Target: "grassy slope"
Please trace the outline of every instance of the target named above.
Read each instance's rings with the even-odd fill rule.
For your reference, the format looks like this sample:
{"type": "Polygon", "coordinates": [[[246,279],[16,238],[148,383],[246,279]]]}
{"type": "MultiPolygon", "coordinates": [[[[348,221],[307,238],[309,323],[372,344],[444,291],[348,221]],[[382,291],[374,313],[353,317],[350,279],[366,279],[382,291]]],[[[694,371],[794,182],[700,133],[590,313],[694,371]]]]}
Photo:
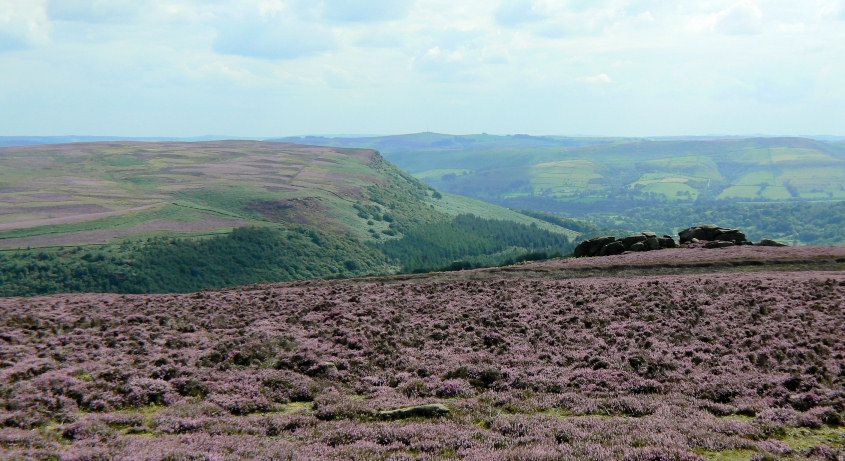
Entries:
{"type": "Polygon", "coordinates": [[[567,253],[577,232],[490,204],[449,194],[443,195],[397,168],[372,150],[307,146],[273,142],[218,141],[193,143],[104,142],[0,149],[0,296],[78,291],[156,292],[189,291],[255,282],[372,275],[443,267],[455,262],[492,266],[528,254],[567,253]],[[250,232],[233,233],[233,229],[252,227],[250,232]],[[430,249],[432,242],[442,242],[437,252],[430,249]]]}
{"type": "Polygon", "coordinates": [[[361,191],[369,184],[387,182],[387,177],[368,166],[376,156],[375,152],[311,148],[286,144],[230,141],[193,143],[89,143],[2,149],[0,181],[7,212],[0,219],[0,224],[7,228],[0,236],[4,238],[131,227],[160,220],[190,222],[209,221],[208,230],[215,230],[213,217],[236,218],[255,225],[267,225],[282,221],[300,224],[318,224],[364,236],[363,224],[352,218],[356,214],[350,203],[364,198],[361,191]],[[100,218],[93,212],[78,219],[78,209],[98,207],[105,211],[133,209],[140,206],[148,206],[146,210],[126,216],[100,218]],[[14,222],[31,221],[65,216],[69,223],[61,225],[36,226],[14,229],[14,222]]]}
{"type": "Polygon", "coordinates": [[[467,197],[453,194],[443,194],[442,200],[431,200],[430,203],[433,204],[436,210],[443,213],[456,216],[460,214],[473,214],[490,219],[509,221],[530,226],[535,224],[538,228],[547,230],[551,232],[562,233],[574,239],[579,235],[579,232],[559,226],[495,205],[467,197]]]}
{"type": "Polygon", "coordinates": [[[381,219],[369,226],[354,205],[374,206],[383,213],[384,207],[372,202],[370,187],[375,184],[411,191],[414,196],[404,212],[420,219],[440,219],[459,211],[483,217],[530,223],[524,216],[482,203],[449,196],[442,201],[431,199],[433,190],[404,174],[371,151],[312,147],[281,143],[241,141],[148,143],[128,142],[85,143],[0,149],[0,246],[40,246],[41,241],[68,245],[91,242],[92,232],[111,231],[120,239],[175,235],[181,227],[185,234],[207,234],[225,232],[242,225],[275,226],[279,224],[311,225],[364,239],[371,239],[370,227],[381,231],[388,226],[381,219]]]}

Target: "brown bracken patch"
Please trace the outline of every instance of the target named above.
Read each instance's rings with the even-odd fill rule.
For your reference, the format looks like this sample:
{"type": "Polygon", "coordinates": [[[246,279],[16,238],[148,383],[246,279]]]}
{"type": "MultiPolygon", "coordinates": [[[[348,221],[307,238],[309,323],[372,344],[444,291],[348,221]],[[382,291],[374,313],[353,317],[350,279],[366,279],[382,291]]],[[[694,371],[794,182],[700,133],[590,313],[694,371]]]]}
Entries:
{"type": "Polygon", "coordinates": [[[258,201],[251,204],[248,209],[259,213],[266,218],[275,222],[282,222],[301,225],[327,225],[325,212],[329,209],[319,198],[313,197],[303,197],[301,198],[295,198],[279,200],[258,201]]]}

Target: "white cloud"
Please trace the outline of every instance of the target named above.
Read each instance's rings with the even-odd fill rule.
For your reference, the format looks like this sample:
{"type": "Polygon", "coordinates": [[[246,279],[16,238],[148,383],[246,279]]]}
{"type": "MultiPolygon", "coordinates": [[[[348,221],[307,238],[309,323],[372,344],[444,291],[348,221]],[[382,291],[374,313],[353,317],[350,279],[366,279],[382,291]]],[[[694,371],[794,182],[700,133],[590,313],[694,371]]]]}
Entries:
{"type": "Polygon", "coordinates": [[[743,0],[734,3],[715,13],[703,16],[694,16],[689,21],[690,29],[697,31],[704,31],[715,32],[728,35],[753,35],[761,32],[763,28],[763,14],[761,10],[754,1],[747,0],[743,0]]]}
{"type": "Polygon", "coordinates": [[[417,68],[426,72],[430,72],[438,75],[444,77],[452,75],[456,75],[468,68],[469,62],[461,51],[455,50],[444,50],[439,46],[435,46],[425,51],[421,56],[416,58],[414,63],[417,68]]]}
{"type": "Polygon", "coordinates": [[[279,59],[288,59],[312,56],[333,49],[337,46],[337,37],[332,29],[321,24],[302,21],[297,15],[295,10],[279,2],[264,2],[257,8],[250,8],[235,17],[220,17],[217,22],[217,36],[213,44],[214,51],[223,54],[237,55],[260,58],[279,59]]]}
{"type": "Polygon", "coordinates": [[[754,34],[762,31],[762,20],[763,16],[759,7],[754,3],[747,1],[742,1],[718,13],[715,17],[713,27],[716,31],[727,34],[734,35],[754,34]]]}
{"type": "Polygon", "coordinates": [[[573,0],[566,2],[543,0],[507,0],[496,14],[500,24],[528,31],[537,36],[555,39],[597,35],[607,31],[622,22],[637,20],[641,22],[653,19],[649,10],[638,11],[636,15],[630,16],[624,4],[617,0],[600,1],[594,0],[587,1],[573,0]]]}
{"type": "Polygon", "coordinates": [[[23,49],[33,46],[49,43],[49,27],[43,2],[36,0],[28,1],[0,0],[0,51],[18,49],[23,49]]]}
{"type": "Polygon", "coordinates": [[[492,37],[482,31],[432,31],[425,34],[425,38],[419,42],[421,46],[416,56],[413,57],[412,65],[413,69],[422,72],[426,78],[442,81],[458,82],[463,81],[476,81],[483,75],[489,72],[494,72],[493,68],[500,70],[504,66],[511,62],[513,58],[508,46],[508,42],[500,37],[492,37]]]}
{"type": "Polygon", "coordinates": [[[111,0],[0,0],[0,52],[0,67],[14,72],[0,72],[0,127],[6,134],[72,132],[165,135],[217,132],[248,135],[317,132],[390,132],[430,128],[448,131],[549,132],[626,134],[731,131],[735,132],[840,131],[845,109],[845,63],[840,59],[845,53],[845,0],[525,0],[111,0]],[[649,114],[636,121],[622,115],[629,109],[649,114]],[[296,112],[279,109],[297,104],[296,112]]]}
{"type": "Polygon", "coordinates": [[[597,75],[591,76],[585,76],[579,77],[575,80],[586,83],[604,84],[608,84],[614,82],[606,73],[602,73],[597,75]]]}
{"type": "Polygon", "coordinates": [[[545,17],[538,2],[534,0],[504,0],[498,8],[495,14],[495,18],[499,24],[507,26],[512,26],[528,22],[533,22],[541,20],[545,17]]]}
{"type": "Polygon", "coordinates": [[[781,33],[802,33],[806,31],[806,24],[802,22],[796,22],[798,23],[782,24],[778,25],[777,30],[781,33]]]}
{"type": "Polygon", "coordinates": [[[129,22],[143,12],[145,8],[149,8],[149,3],[130,0],[47,0],[47,13],[51,20],[60,20],[96,23],[101,22],[129,22]]]}
{"type": "Polygon", "coordinates": [[[408,0],[322,0],[322,16],[327,20],[346,22],[373,22],[398,20],[406,17],[414,5],[414,1],[408,0]]]}
{"type": "Polygon", "coordinates": [[[355,76],[350,72],[341,68],[331,68],[325,70],[323,74],[323,78],[330,88],[337,89],[353,89],[357,87],[358,82],[355,76]]]}
{"type": "Polygon", "coordinates": [[[250,86],[264,83],[255,74],[244,68],[239,68],[221,60],[214,61],[202,64],[197,67],[186,66],[184,69],[184,75],[188,83],[195,85],[198,83],[217,85],[245,85],[250,86]]]}
{"type": "Polygon", "coordinates": [[[507,64],[513,60],[509,51],[506,47],[499,45],[484,46],[481,52],[481,61],[488,64],[507,64]]]}
{"type": "Polygon", "coordinates": [[[821,17],[829,19],[845,19],[845,0],[818,0],[818,12],[821,17]]]}
{"type": "Polygon", "coordinates": [[[405,47],[408,38],[406,32],[401,27],[397,28],[384,27],[380,28],[371,28],[367,27],[360,30],[354,31],[353,38],[354,45],[367,48],[401,48],[405,47]]]}

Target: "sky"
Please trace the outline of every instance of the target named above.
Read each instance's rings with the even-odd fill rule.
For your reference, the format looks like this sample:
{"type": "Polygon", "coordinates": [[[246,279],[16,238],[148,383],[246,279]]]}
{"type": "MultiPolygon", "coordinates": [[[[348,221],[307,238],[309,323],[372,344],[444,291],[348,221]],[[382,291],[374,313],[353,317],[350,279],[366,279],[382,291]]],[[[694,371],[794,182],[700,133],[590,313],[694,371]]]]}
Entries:
{"type": "Polygon", "coordinates": [[[845,135],[845,0],[171,0],[0,0],[0,136],[71,135],[137,136],[195,136],[211,134],[250,137],[264,137],[314,134],[395,134],[416,132],[641,136],[720,135],[845,135]]]}

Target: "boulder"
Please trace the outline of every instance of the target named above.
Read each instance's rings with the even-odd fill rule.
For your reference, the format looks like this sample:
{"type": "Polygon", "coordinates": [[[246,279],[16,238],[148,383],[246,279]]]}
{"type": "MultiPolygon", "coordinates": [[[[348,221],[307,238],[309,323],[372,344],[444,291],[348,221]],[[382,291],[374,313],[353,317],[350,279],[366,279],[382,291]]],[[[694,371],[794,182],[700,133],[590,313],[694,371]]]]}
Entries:
{"type": "Polygon", "coordinates": [[[774,246],[779,247],[788,246],[788,245],[769,239],[761,239],[760,241],[755,244],[755,245],[762,246],[774,246]]]}
{"type": "Polygon", "coordinates": [[[443,416],[449,414],[450,412],[449,408],[442,404],[428,404],[389,410],[377,411],[377,416],[384,419],[402,419],[414,417],[421,417],[426,418],[443,416]]]}
{"type": "Polygon", "coordinates": [[[746,240],[745,234],[736,229],[726,229],[714,235],[711,240],[726,241],[737,242],[741,242],[746,240]]]}
{"type": "Polygon", "coordinates": [[[706,248],[722,248],[727,247],[734,246],[734,243],[729,241],[710,241],[703,246],[706,248]]]}
{"type": "Polygon", "coordinates": [[[624,245],[621,241],[615,241],[605,246],[601,251],[606,255],[617,255],[622,253],[627,250],[624,245]]]}
{"type": "MultiPolygon", "coordinates": [[[[690,227],[679,232],[680,242],[669,235],[658,236],[655,232],[646,231],[618,239],[611,236],[596,237],[579,243],[574,250],[574,257],[616,255],[628,251],[650,251],[668,248],[678,248],[683,244],[704,242],[706,248],[721,248],[736,245],[751,245],[744,233],[736,229],[725,228],[710,224],[690,227]]],[[[784,246],[783,244],[768,239],[764,239],[756,245],[769,246],[784,246]]]]}
{"type": "Polygon", "coordinates": [[[645,241],[647,237],[641,234],[637,235],[633,235],[622,238],[621,240],[624,245],[626,249],[631,249],[634,244],[645,241]]]}
{"type": "Polygon", "coordinates": [[[709,224],[690,227],[679,232],[681,243],[685,243],[692,242],[696,239],[700,241],[727,241],[739,244],[747,240],[744,233],[736,229],[724,228],[709,224]]]}
{"type": "Polygon", "coordinates": [[[678,244],[673,238],[664,236],[663,238],[659,238],[658,241],[661,249],[662,248],[676,248],[679,246],[678,244]]]}
{"type": "Polygon", "coordinates": [[[706,224],[707,225],[703,225],[695,226],[682,230],[678,234],[682,243],[692,241],[692,239],[705,240],[709,240],[707,237],[709,231],[718,228],[718,226],[706,224]]]}
{"type": "Polygon", "coordinates": [[[606,245],[616,240],[615,237],[609,236],[601,236],[581,242],[576,247],[574,251],[574,257],[594,256],[598,255],[602,248],[606,245]]]}
{"type": "Polygon", "coordinates": [[[321,362],[313,366],[304,372],[306,375],[314,377],[318,376],[323,377],[336,377],[339,372],[337,367],[335,363],[330,361],[325,362],[321,362]]]}

